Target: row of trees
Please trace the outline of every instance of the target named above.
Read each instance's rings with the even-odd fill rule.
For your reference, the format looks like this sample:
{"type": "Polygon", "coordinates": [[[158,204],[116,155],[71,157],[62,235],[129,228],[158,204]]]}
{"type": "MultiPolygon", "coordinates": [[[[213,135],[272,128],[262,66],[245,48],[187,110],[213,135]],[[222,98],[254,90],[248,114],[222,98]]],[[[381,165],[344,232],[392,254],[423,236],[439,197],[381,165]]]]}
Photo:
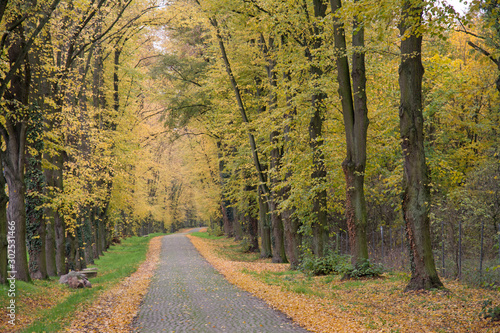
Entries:
{"type": "Polygon", "coordinates": [[[199,219],[194,204],[181,206],[175,204],[180,198],[189,203],[190,185],[183,187],[175,173],[164,166],[175,160],[159,120],[158,104],[145,96],[154,84],[145,74],[147,66],[155,59],[156,27],[165,23],[163,1],[101,0],[67,1],[57,0],[26,1],[10,0],[0,2],[1,50],[0,77],[1,115],[0,119],[2,177],[0,183],[0,282],[13,274],[17,279],[26,281],[64,274],[70,269],[81,269],[103,253],[116,237],[178,228],[187,215],[190,222],[199,219]],[[7,220],[15,223],[15,231],[7,230],[7,220]]]}
{"type": "Polygon", "coordinates": [[[443,220],[456,229],[456,217],[470,224],[469,215],[479,216],[496,230],[499,216],[498,93],[494,84],[498,77],[498,3],[494,1],[474,1],[468,14],[461,17],[445,2],[430,2],[418,0],[384,1],[246,1],[179,0],[172,3],[164,54],[153,67],[153,78],[165,82],[157,92],[166,107],[165,122],[182,134],[203,133],[210,137],[219,157],[218,174],[210,173],[211,187],[223,189],[219,199],[221,227],[228,236],[245,237],[251,250],[260,250],[263,257],[272,256],[274,262],[289,262],[297,268],[304,250],[323,257],[341,232],[347,230],[353,266],[361,266],[369,260],[367,231],[382,225],[392,228],[404,225],[411,265],[412,278],[406,289],[425,289],[442,286],[435,267],[433,252],[439,245],[434,228],[443,220]]]}

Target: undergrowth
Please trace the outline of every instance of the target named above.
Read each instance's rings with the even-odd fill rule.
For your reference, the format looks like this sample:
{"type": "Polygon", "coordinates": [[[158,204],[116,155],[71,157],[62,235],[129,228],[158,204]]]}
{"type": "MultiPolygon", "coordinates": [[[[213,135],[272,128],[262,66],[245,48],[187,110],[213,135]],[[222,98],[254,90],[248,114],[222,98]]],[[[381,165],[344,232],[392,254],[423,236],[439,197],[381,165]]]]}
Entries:
{"type": "Polygon", "coordinates": [[[315,276],[328,275],[334,274],[341,275],[346,279],[351,278],[374,277],[378,277],[385,271],[383,265],[371,263],[369,259],[355,266],[350,263],[350,256],[346,255],[342,255],[336,252],[330,252],[323,257],[316,257],[310,252],[305,252],[301,258],[301,262],[298,269],[307,274],[315,276]]]}

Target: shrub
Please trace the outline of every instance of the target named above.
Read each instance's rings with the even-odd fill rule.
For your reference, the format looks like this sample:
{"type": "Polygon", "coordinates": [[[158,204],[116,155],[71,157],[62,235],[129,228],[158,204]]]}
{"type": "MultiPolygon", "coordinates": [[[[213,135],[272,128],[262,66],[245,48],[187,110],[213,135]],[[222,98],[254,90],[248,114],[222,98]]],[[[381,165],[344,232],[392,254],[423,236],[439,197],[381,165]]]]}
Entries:
{"type": "Polygon", "coordinates": [[[315,257],[311,252],[307,252],[302,255],[300,264],[298,269],[305,273],[317,276],[322,275],[336,274],[340,274],[349,264],[349,256],[341,255],[335,252],[328,253],[325,257],[315,257]]]}
{"type": "Polygon", "coordinates": [[[354,267],[352,265],[343,272],[343,279],[355,278],[368,277],[377,277],[383,274],[385,270],[382,264],[372,264],[368,258],[362,262],[354,267]]]}
{"type": "Polygon", "coordinates": [[[491,300],[487,300],[483,302],[482,310],[479,315],[486,319],[490,318],[491,321],[499,321],[500,319],[500,306],[492,306],[492,302],[491,300]]]}
{"type": "Polygon", "coordinates": [[[222,229],[219,225],[216,224],[212,226],[207,228],[207,231],[209,235],[219,237],[224,235],[224,231],[222,229]]]}

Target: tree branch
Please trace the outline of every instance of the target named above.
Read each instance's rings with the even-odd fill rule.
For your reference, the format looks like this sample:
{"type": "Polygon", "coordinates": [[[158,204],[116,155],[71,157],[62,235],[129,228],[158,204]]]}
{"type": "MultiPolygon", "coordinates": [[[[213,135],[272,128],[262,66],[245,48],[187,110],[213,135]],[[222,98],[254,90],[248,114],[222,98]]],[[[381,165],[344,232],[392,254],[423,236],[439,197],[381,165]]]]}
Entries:
{"type": "Polygon", "coordinates": [[[53,12],[61,0],[54,0],[49,9],[38,25],[35,29],[26,43],[20,55],[5,77],[2,81],[0,87],[0,96],[3,96],[7,87],[11,80],[14,74],[19,68],[24,60],[28,52],[36,37],[40,32],[49,20],[53,12]]]}
{"type": "Polygon", "coordinates": [[[479,52],[483,54],[489,58],[491,60],[498,66],[499,66],[499,59],[495,59],[489,52],[477,45],[470,41],[468,41],[468,45],[470,46],[479,52]]]}

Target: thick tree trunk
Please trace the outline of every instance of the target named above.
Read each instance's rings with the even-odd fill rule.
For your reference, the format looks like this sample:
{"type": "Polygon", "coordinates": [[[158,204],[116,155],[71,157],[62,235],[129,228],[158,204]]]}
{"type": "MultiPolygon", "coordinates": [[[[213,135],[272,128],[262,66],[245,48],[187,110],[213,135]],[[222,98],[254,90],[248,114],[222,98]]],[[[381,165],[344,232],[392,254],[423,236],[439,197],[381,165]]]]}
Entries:
{"type": "MultiPolygon", "coordinates": [[[[300,222],[294,215],[294,208],[290,207],[282,210],[282,219],[284,228],[285,240],[285,246],[286,254],[291,266],[291,269],[297,269],[300,263],[300,247],[302,244],[302,236],[299,232],[300,226],[300,222]]],[[[291,96],[287,93],[287,104],[289,111],[285,114],[285,118],[288,120],[284,130],[284,151],[287,153],[293,151],[293,147],[291,137],[291,124],[296,113],[296,109],[292,105],[291,100],[291,96]]],[[[280,195],[281,199],[283,202],[289,199],[291,190],[291,185],[287,185],[281,188],[280,195]]],[[[290,170],[288,170],[285,175],[284,182],[288,182],[292,175],[290,170]]],[[[284,79],[290,83],[291,79],[288,74],[284,74],[284,79]]]]}
{"type": "Polygon", "coordinates": [[[272,257],[271,236],[271,224],[269,212],[269,207],[262,195],[262,190],[259,185],[259,194],[258,198],[259,206],[259,228],[261,240],[261,258],[267,258],[272,257]]]}
{"type": "Polygon", "coordinates": [[[29,61],[23,51],[25,45],[24,28],[21,24],[17,24],[19,17],[13,17],[6,23],[7,29],[11,32],[7,35],[6,42],[9,66],[12,70],[21,59],[22,63],[13,73],[10,85],[3,95],[5,103],[3,112],[4,122],[0,127],[1,133],[5,142],[5,150],[2,154],[4,172],[9,191],[9,203],[7,209],[7,217],[9,222],[14,222],[15,226],[15,267],[10,271],[16,271],[15,278],[24,281],[31,281],[27,259],[26,244],[26,222],[25,199],[24,169],[25,163],[25,150],[27,131],[27,118],[19,115],[27,113],[31,73],[29,61]]]}
{"type": "Polygon", "coordinates": [[[106,223],[106,219],[105,210],[99,209],[98,219],[99,235],[99,239],[100,247],[102,251],[106,251],[108,247],[107,241],[106,223]]]}
{"type": "MultiPolygon", "coordinates": [[[[299,232],[300,224],[297,218],[293,216],[293,209],[284,209],[281,215],[283,223],[285,240],[285,249],[287,258],[290,263],[292,269],[297,269],[299,265],[300,261],[300,247],[302,242],[302,238],[299,232]]],[[[282,192],[283,192],[283,199],[286,200],[289,193],[289,189],[285,188],[282,192]]]]}
{"type": "MultiPolygon", "coordinates": [[[[223,193],[220,205],[222,214],[223,222],[223,227],[226,237],[233,237],[234,235],[232,220],[234,216],[230,207],[229,206],[230,202],[225,199],[225,195],[223,193]]],[[[222,189],[224,189],[225,181],[228,177],[225,173],[224,168],[224,164],[222,151],[223,147],[221,140],[218,140],[217,143],[219,163],[218,165],[219,173],[220,185],[222,189]]]]}
{"type": "MultiPolygon", "coordinates": [[[[346,137],[346,157],[342,164],[346,182],[346,201],[345,205],[352,263],[355,267],[368,260],[368,250],[366,233],[367,223],[367,212],[364,191],[364,175],[366,163],[366,143],[368,123],[366,96],[366,83],[364,37],[364,29],[355,16],[353,37],[352,80],[353,89],[351,91],[351,81],[349,77],[349,66],[347,58],[347,53],[344,27],[339,18],[334,22],[334,36],[337,59],[337,78],[339,85],[339,95],[341,99],[346,137]]],[[[341,0],[331,0],[332,13],[341,9],[341,0]]]]}
{"type": "MultiPolygon", "coordinates": [[[[271,214],[271,225],[273,236],[271,244],[273,258],[273,262],[287,262],[285,247],[285,237],[283,223],[278,209],[280,199],[276,189],[280,184],[279,176],[281,165],[282,152],[280,148],[279,139],[280,132],[276,131],[272,131],[270,135],[270,141],[273,146],[270,155],[270,179],[271,187],[267,202],[268,208],[271,214]]],[[[263,36],[261,33],[260,40],[261,48],[267,61],[266,70],[270,87],[269,99],[268,103],[269,107],[269,112],[272,113],[277,108],[277,79],[275,70],[276,62],[270,55],[263,36]]],[[[269,39],[269,49],[274,50],[274,40],[271,36],[269,39]]],[[[265,196],[265,189],[261,186],[261,190],[265,196]]]]}
{"type": "Polygon", "coordinates": [[[322,137],[323,109],[324,105],[322,103],[324,96],[320,95],[313,95],[313,106],[315,110],[314,114],[310,121],[309,127],[310,145],[313,152],[313,167],[312,180],[313,186],[323,188],[315,191],[313,199],[313,212],[314,220],[312,224],[313,238],[313,253],[318,257],[324,256],[324,242],[325,230],[327,226],[327,215],[326,211],[327,201],[326,190],[323,185],[326,181],[326,171],[324,163],[324,156],[322,150],[323,141],[322,137]]]}
{"type": "MultiPolygon", "coordinates": [[[[45,241],[46,237],[45,232],[45,220],[40,206],[44,203],[40,196],[42,196],[44,183],[41,165],[41,156],[33,157],[27,154],[27,165],[26,180],[29,194],[26,198],[27,231],[27,235],[29,250],[29,264],[30,274],[33,279],[44,279],[48,278],[46,264],[45,241]]],[[[34,142],[40,144],[41,142],[34,138],[34,142]]],[[[35,149],[40,147],[34,147],[35,149]]]]}
{"type": "MultiPolygon", "coordinates": [[[[47,272],[48,276],[57,276],[57,272],[55,256],[55,232],[54,223],[55,225],[54,217],[54,213],[52,208],[45,208],[44,213],[46,218],[46,222],[45,224],[46,228],[45,237],[46,235],[45,244],[46,264],[47,272]]],[[[48,187],[49,186],[47,182],[48,187]]]]}
{"type": "Polygon", "coordinates": [[[68,231],[67,242],[69,245],[69,252],[66,257],[66,267],[67,271],[72,271],[77,270],[78,260],[77,251],[78,253],[78,243],[76,235],[76,230],[74,230],[74,233],[70,231],[68,231]]]}
{"type": "Polygon", "coordinates": [[[244,217],[236,208],[233,208],[234,220],[233,218],[232,225],[233,223],[234,239],[236,241],[241,241],[243,238],[243,230],[241,225],[241,221],[245,218],[244,217]]]}
{"type": "Polygon", "coordinates": [[[84,217],[84,223],[82,235],[83,244],[84,248],[85,260],[85,264],[87,265],[92,264],[94,263],[94,259],[92,245],[93,239],[91,223],[90,218],[90,209],[87,208],[84,217]]]}
{"type": "Polygon", "coordinates": [[[422,15],[423,1],[416,1],[404,0],[402,14],[403,18],[400,27],[402,39],[401,44],[401,61],[399,70],[400,102],[399,112],[401,145],[404,159],[403,199],[402,208],[410,250],[411,268],[411,279],[405,290],[414,290],[438,288],[443,286],[437,274],[431,245],[429,212],[430,208],[430,196],[429,181],[424,148],[424,142],[422,104],[422,81],[424,70],[421,60],[422,37],[420,26],[422,15]]]}
{"type": "Polygon", "coordinates": [[[223,201],[221,201],[220,206],[222,214],[223,224],[223,230],[226,237],[233,237],[234,235],[232,222],[230,218],[232,218],[229,213],[230,213],[230,208],[226,208],[226,203],[223,201]]]}
{"type": "Polygon", "coordinates": [[[282,221],[281,216],[276,205],[276,201],[273,197],[269,202],[269,207],[271,214],[272,240],[272,251],[273,255],[272,260],[273,263],[288,263],[285,251],[284,234],[283,222],[282,221]]]}
{"type": "MultiPolygon", "coordinates": [[[[245,215],[246,223],[247,234],[249,241],[249,245],[248,252],[259,252],[259,229],[258,231],[259,222],[258,217],[254,215],[254,211],[253,207],[257,205],[257,200],[252,194],[254,193],[248,193],[248,198],[247,200],[248,204],[248,208],[246,216],[245,215]]],[[[255,186],[246,186],[245,191],[251,192],[255,192],[257,190],[255,186]]]]}
{"type": "MultiPolygon", "coordinates": [[[[318,257],[324,256],[324,247],[325,231],[327,227],[327,199],[326,190],[324,185],[326,181],[326,171],[324,163],[324,155],[322,149],[323,142],[322,133],[322,128],[325,108],[323,100],[327,97],[326,94],[320,91],[311,96],[312,107],[314,112],[310,120],[309,127],[310,146],[313,154],[312,160],[313,170],[311,177],[313,186],[315,187],[313,199],[313,221],[312,225],[313,237],[313,253],[318,257]]],[[[310,72],[313,80],[318,80],[323,75],[323,71],[315,62],[314,56],[307,49],[307,55],[311,63],[310,72]]],[[[325,18],[327,6],[322,0],[313,0],[314,10],[314,16],[317,18],[325,18]]],[[[313,29],[314,31],[314,39],[311,45],[312,50],[321,47],[322,40],[320,36],[321,29],[315,25],[313,29]]],[[[316,90],[321,90],[318,86],[316,90]]]]}
{"type": "MultiPolygon", "coordinates": [[[[278,193],[274,189],[279,185],[279,181],[276,175],[272,175],[271,178],[272,188],[268,203],[271,216],[271,224],[273,236],[272,241],[272,251],[273,257],[272,261],[276,263],[284,263],[288,262],[285,249],[285,239],[283,222],[281,216],[278,205],[279,199],[278,193]]],[[[271,169],[275,173],[279,173],[281,155],[280,148],[274,147],[271,152],[271,156],[270,161],[271,165],[271,169]]],[[[270,136],[270,140],[275,146],[278,145],[277,139],[278,133],[273,131],[270,136]]]]}
{"type": "MultiPolygon", "coordinates": [[[[3,284],[7,282],[7,244],[7,213],[6,208],[8,200],[8,197],[5,192],[5,179],[2,174],[0,177],[0,284],[3,284]]],[[[1,160],[0,162],[0,168],[2,165],[1,160]]]]}
{"type": "Polygon", "coordinates": [[[18,169],[17,175],[11,175],[7,177],[7,181],[9,192],[9,204],[7,210],[7,215],[8,221],[12,221],[15,222],[15,269],[12,270],[16,272],[16,279],[24,281],[31,281],[27,259],[26,242],[26,227],[25,196],[25,186],[23,176],[18,169]]]}
{"type": "MultiPolygon", "coordinates": [[[[59,276],[67,274],[67,268],[65,263],[66,253],[66,228],[63,215],[58,209],[54,211],[54,225],[56,261],[56,265],[57,273],[59,276]]],[[[63,157],[61,152],[60,155],[54,157],[54,163],[57,169],[53,170],[54,174],[54,187],[61,192],[63,191],[63,157]]]]}

